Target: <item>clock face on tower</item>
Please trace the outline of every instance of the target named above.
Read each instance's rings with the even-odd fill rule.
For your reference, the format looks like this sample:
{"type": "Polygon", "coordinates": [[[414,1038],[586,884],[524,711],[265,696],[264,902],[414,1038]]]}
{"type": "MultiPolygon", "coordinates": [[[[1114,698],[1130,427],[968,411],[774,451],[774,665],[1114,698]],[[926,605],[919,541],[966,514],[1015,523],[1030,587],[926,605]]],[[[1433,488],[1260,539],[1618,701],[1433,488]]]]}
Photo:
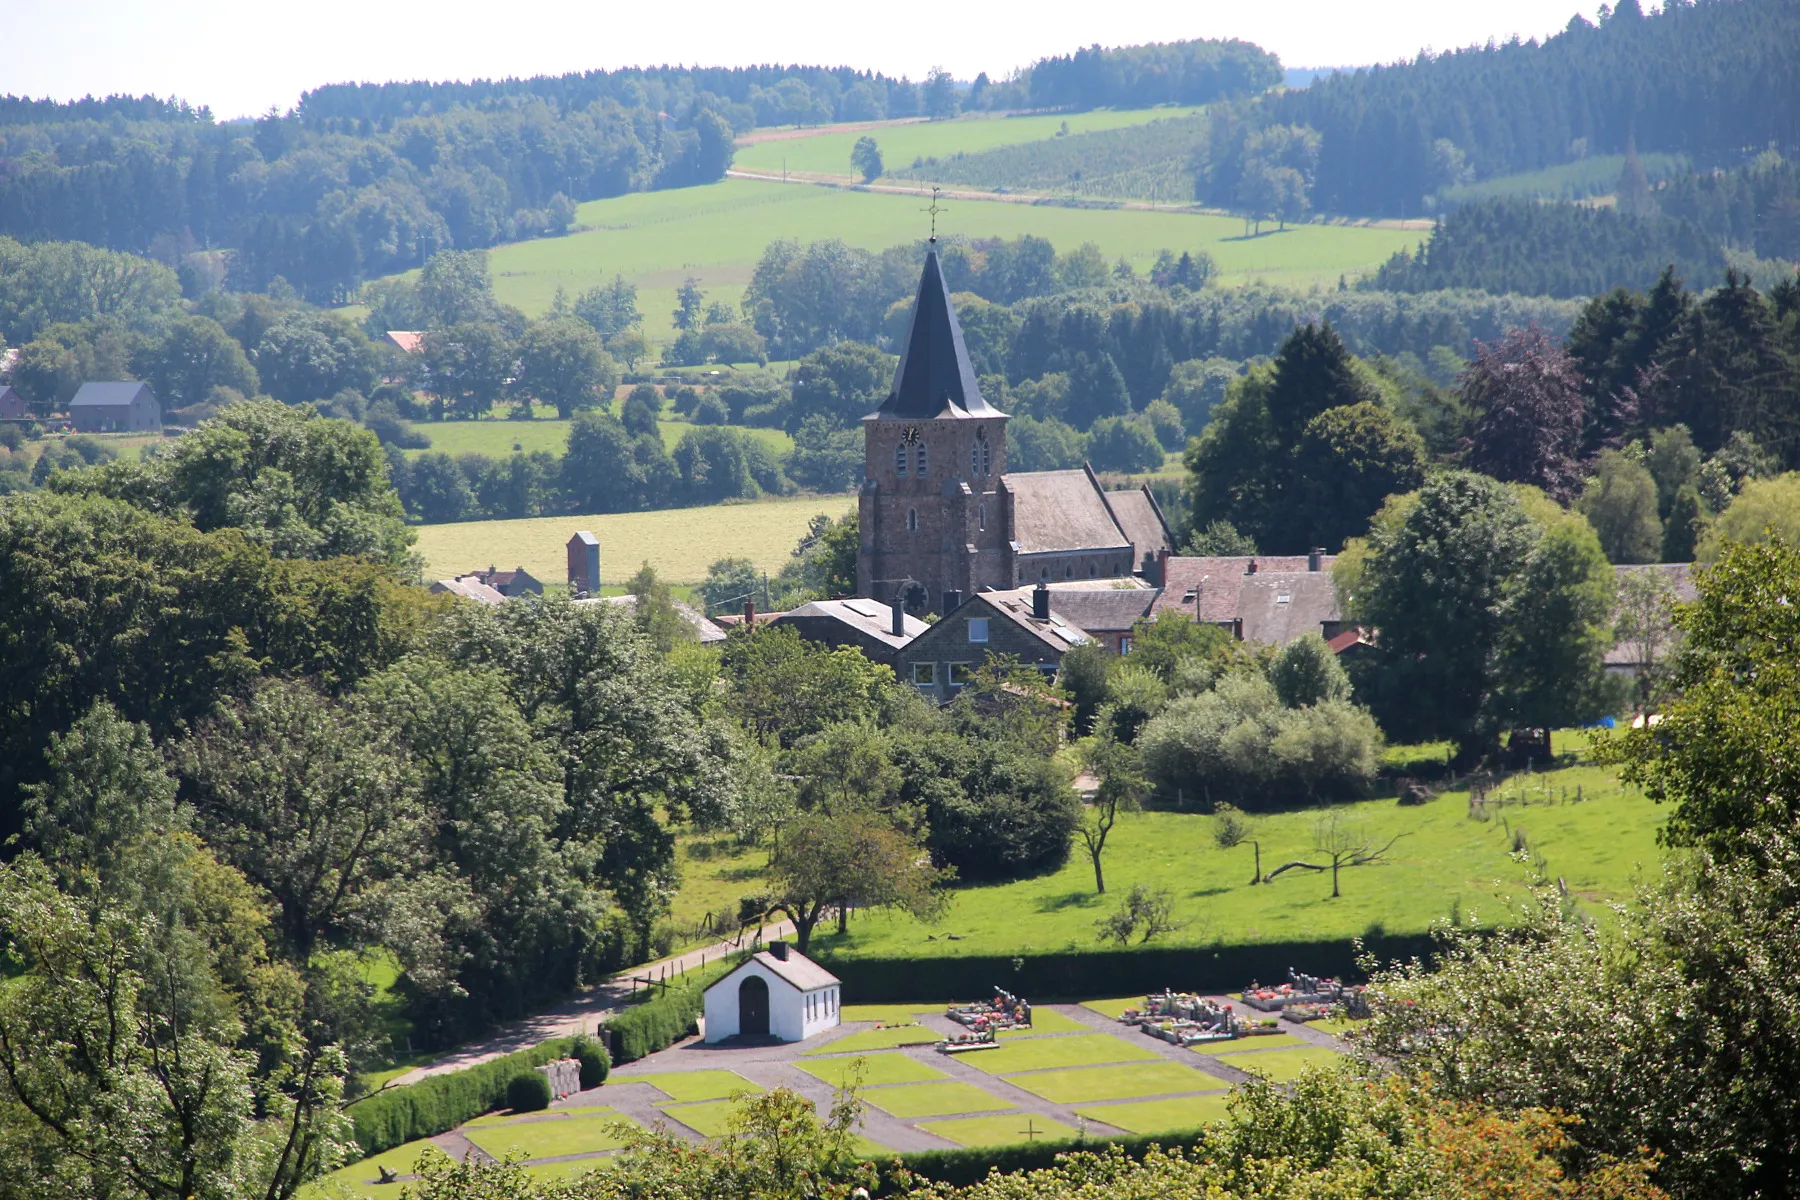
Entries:
{"type": "Polygon", "coordinates": [[[920,434],[920,430],[918,426],[908,426],[902,431],[901,438],[902,442],[909,444],[915,443],[919,440],[920,434]]]}

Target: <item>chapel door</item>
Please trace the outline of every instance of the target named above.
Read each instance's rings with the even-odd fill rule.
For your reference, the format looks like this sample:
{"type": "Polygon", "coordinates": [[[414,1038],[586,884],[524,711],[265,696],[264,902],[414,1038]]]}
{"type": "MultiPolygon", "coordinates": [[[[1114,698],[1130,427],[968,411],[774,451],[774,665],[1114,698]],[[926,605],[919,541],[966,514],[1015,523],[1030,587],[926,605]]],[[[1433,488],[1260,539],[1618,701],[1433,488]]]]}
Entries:
{"type": "Polygon", "coordinates": [[[770,1032],[770,1002],[768,985],[762,977],[751,974],[739,986],[739,1001],[740,1034],[747,1037],[768,1037],[770,1032]]]}

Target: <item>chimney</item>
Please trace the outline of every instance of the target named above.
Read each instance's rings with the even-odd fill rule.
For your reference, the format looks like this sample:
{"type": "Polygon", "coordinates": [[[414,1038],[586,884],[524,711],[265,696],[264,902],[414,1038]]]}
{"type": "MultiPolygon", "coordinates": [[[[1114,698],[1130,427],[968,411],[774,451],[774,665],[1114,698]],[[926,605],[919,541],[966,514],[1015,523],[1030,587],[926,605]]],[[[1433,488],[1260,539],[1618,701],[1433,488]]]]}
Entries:
{"type": "Polygon", "coordinates": [[[1050,617],[1050,592],[1046,584],[1040,581],[1033,590],[1032,597],[1032,617],[1037,620],[1048,621],[1050,617]]]}
{"type": "Polygon", "coordinates": [[[1243,639],[1243,619],[1240,617],[1234,617],[1232,621],[1232,631],[1234,640],[1241,642],[1243,639]]]}
{"type": "Polygon", "coordinates": [[[1322,547],[1313,547],[1308,553],[1308,571],[1314,573],[1321,572],[1326,550],[1322,547]]]}
{"type": "Polygon", "coordinates": [[[903,637],[905,633],[904,618],[905,614],[903,601],[900,597],[896,596],[891,605],[892,615],[891,630],[892,636],[903,637]]]}
{"type": "Polygon", "coordinates": [[[959,589],[950,589],[943,592],[941,615],[948,615],[962,604],[962,595],[959,589]]]}
{"type": "Polygon", "coordinates": [[[767,948],[769,953],[778,960],[787,961],[789,957],[789,945],[784,939],[768,942],[767,948]]]}
{"type": "Polygon", "coordinates": [[[1151,581],[1158,588],[1167,586],[1167,564],[1171,554],[1167,547],[1162,547],[1155,553],[1155,560],[1154,575],[1151,581]]]}
{"type": "Polygon", "coordinates": [[[1253,575],[1257,574],[1258,565],[1255,558],[1251,558],[1247,568],[1246,574],[1253,575]]]}
{"type": "Polygon", "coordinates": [[[743,607],[743,623],[746,628],[753,627],[755,622],[756,614],[755,602],[753,596],[745,599],[743,607]]]}

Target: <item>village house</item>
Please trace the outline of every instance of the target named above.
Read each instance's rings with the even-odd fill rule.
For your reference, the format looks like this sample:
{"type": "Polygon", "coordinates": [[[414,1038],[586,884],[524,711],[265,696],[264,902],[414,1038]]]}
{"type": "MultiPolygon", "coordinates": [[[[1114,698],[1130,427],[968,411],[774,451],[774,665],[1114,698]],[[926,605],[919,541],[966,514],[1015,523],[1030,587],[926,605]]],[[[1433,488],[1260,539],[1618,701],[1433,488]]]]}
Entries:
{"type": "Polygon", "coordinates": [[[490,606],[497,606],[506,603],[508,597],[496,589],[474,577],[464,577],[434,581],[427,590],[432,594],[448,594],[490,606]]]}
{"type": "Polygon", "coordinates": [[[71,401],[69,409],[70,421],[75,430],[82,433],[121,432],[160,432],[162,426],[160,405],[148,385],[134,381],[84,383],[71,401]]]}
{"type": "Polygon", "coordinates": [[[815,601],[774,617],[767,623],[794,628],[805,640],[830,647],[853,647],[875,662],[895,667],[899,651],[929,628],[926,622],[906,612],[899,602],[884,604],[868,599],[851,598],[815,601]]]}
{"type": "MultiPolygon", "coordinates": [[[[1220,626],[1242,641],[1281,647],[1308,633],[1317,633],[1331,643],[1352,629],[1344,619],[1330,570],[1336,558],[1317,548],[1307,555],[1275,556],[1170,557],[1159,565],[1161,587],[1151,609],[1152,617],[1179,611],[1195,620],[1220,626]]],[[[1344,649],[1358,642],[1352,639],[1343,642],[1344,649]]]]}
{"type": "MultiPolygon", "coordinates": [[[[700,644],[716,644],[725,640],[726,634],[721,628],[698,610],[679,600],[672,600],[672,609],[700,644]]],[[[633,615],[636,611],[637,597],[626,594],[607,597],[587,596],[572,601],[577,605],[604,604],[616,606],[633,615]]]]}
{"type": "Polygon", "coordinates": [[[470,572],[456,578],[476,581],[490,586],[508,598],[514,598],[528,593],[542,595],[544,590],[543,584],[530,574],[521,566],[509,571],[502,571],[491,565],[487,570],[470,572]]]}
{"type": "Polygon", "coordinates": [[[946,613],[899,651],[896,664],[898,677],[928,697],[947,702],[959,692],[989,655],[1005,655],[1047,674],[1056,673],[1067,650],[1089,640],[1085,633],[1053,611],[1053,592],[1041,583],[1033,587],[978,593],[965,600],[954,592],[946,594],[946,613]]]}
{"type": "Polygon", "coordinates": [[[0,421],[22,421],[29,420],[31,415],[23,397],[16,389],[9,385],[0,385],[0,421]]]}
{"type": "Polygon", "coordinates": [[[782,941],[774,941],[707,988],[704,994],[704,1041],[710,1044],[734,1038],[772,1038],[784,1042],[800,1042],[841,1024],[841,984],[838,978],[782,941]]]}

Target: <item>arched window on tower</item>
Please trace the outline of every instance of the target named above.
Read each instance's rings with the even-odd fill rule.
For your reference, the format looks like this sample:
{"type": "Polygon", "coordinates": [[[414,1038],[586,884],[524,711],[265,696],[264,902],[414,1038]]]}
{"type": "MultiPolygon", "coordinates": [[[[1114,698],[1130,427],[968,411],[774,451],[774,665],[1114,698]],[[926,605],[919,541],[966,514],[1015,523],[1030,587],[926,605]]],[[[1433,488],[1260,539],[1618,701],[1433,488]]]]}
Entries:
{"type": "Polygon", "coordinates": [[[985,531],[986,527],[986,507],[984,502],[978,506],[978,530],[985,531]]]}
{"type": "Polygon", "coordinates": [[[927,449],[923,444],[917,447],[916,458],[917,467],[916,472],[917,476],[923,478],[927,475],[928,460],[927,449]]]}
{"type": "Polygon", "coordinates": [[[917,509],[909,508],[907,514],[906,523],[908,532],[912,532],[916,533],[918,530],[918,516],[917,509]]]}
{"type": "Polygon", "coordinates": [[[905,443],[896,447],[895,462],[896,473],[901,477],[905,477],[908,472],[908,451],[905,443]]]}

